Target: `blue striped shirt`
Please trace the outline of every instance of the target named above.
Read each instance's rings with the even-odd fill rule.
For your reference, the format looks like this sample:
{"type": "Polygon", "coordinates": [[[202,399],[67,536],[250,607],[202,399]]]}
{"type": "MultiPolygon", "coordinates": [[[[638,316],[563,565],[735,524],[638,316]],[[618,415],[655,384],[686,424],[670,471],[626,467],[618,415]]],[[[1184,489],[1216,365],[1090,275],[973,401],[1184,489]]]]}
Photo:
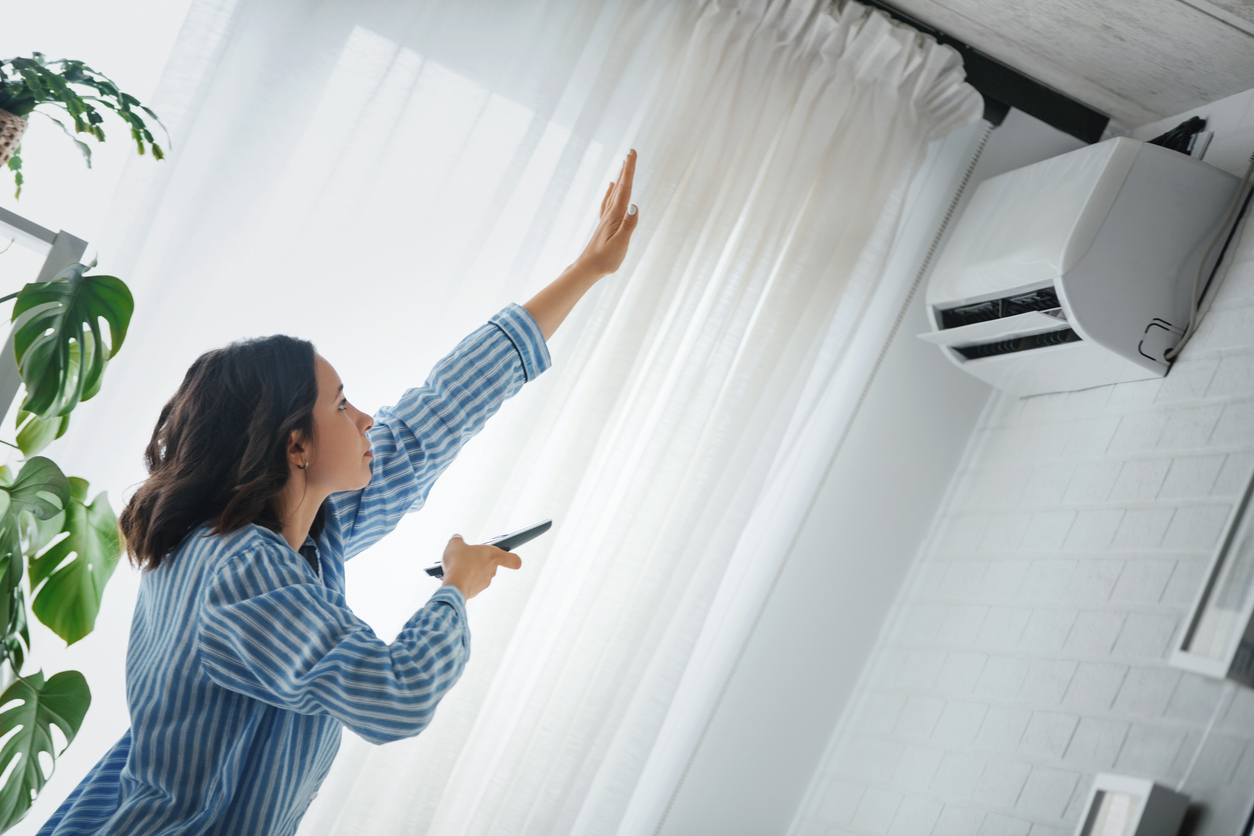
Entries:
{"type": "Polygon", "coordinates": [[[421,508],[435,480],[503,402],[551,364],[542,332],[525,308],[512,303],[459,343],[434,369],[424,385],[405,392],[397,406],[380,409],[368,434],[373,452],[372,479],[365,488],[328,497],[325,529],[300,550],[314,558],[318,571],[277,533],[255,524],[221,535],[207,535],[208,523],[193,531],[159,567],[142,575],[127,653],[126,678],[131,727],[66,799],[39,834],[292,834],[332,764],[344,725],[372,743],[383,743],[417,735],[430,723],[437,704],[463,672],[470,650],[464,598],[454,586],[444,585],[407,622],[394,643],[384,643],[347,607],[343,563],[392,531],[405,513],[421,508]]]}

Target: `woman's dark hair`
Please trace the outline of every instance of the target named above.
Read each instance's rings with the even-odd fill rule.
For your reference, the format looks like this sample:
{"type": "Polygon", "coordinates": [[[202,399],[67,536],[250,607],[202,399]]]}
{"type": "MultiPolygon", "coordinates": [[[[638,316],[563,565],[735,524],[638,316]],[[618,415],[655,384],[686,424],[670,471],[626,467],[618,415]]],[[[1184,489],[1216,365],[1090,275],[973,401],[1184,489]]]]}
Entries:
{"type": "MultiPolygon", "coordinates": [[[[281,528],[276,501],[290,478],[287,446],[293,429],[312,442],[314,435],[313,409],[318,396],[313,343],[282,335],[238,341],[200,355],[190,367],[178,391],[163,408],[144,456],[149,476],[120,514],[119,522],[132,563],[140,568],[156,568],[195,527],[212,520],[211,534],[229,532],[252,522],[278,532],[281,528]]],[[[310,532],[316,538],[325,523],[325,507],[319,509],[310,532]]]]}

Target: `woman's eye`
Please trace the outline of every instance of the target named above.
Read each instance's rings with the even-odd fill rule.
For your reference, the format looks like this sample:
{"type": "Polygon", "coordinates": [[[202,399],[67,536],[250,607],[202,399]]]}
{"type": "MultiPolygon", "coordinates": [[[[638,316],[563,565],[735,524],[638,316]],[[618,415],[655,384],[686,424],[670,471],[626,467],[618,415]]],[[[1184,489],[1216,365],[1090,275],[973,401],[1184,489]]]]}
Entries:
{"type": "Polygon", "coordinates": [[[346,408],[347,400],[343,399],[340,404],[338,409],[342,411],[346,408]]]}

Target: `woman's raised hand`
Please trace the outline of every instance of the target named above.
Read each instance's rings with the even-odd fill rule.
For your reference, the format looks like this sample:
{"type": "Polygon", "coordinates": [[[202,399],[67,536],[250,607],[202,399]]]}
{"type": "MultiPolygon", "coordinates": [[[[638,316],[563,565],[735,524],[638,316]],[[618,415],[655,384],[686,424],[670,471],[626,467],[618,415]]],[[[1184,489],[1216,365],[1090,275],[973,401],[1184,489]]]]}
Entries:
{"type": "Polygon", "coordinates": [[[625,258],[632,233],[639,221],[637,209],[630,201],[636,161],[636,153],[633,148],[629,153],[622,166],[618,180],[610,183],[600,208],[600,221],[590,241],[577,261],[595,273],[606,274],[615,272],[625,258]]]}
{"type": "Polygon", "coordinates": [[[517,555],[494,546],[467,544],[460,535],[454,535],[447,544],[442,559],[444,570],[444,583],[458,587],[466,600],[471,599],[488,587],[498,567],[517,569],[521,568],[521,560],[517,555]]]}

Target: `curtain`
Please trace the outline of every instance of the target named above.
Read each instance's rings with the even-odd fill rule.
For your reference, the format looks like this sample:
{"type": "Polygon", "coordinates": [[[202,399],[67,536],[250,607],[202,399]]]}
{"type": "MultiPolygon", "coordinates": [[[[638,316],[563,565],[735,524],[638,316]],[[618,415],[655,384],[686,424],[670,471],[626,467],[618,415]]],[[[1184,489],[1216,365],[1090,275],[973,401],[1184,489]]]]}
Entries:
{"type": "MultiPolygon", "coordinates": [[[[721,591],[771,567],[801,509],[791,500],[815,438],[825,435],[833,381],[849,373],[859,327],[875,294],[906,190],[929,142],[981,115],[956,52],[857,3],[808,0],[437,0],[402,4],[381,0],[196,0],[153,104],[175,134],[170,164],[129,167],[100,240],[101,270],[125,277],[137,294],[135,322],[99,397],[83,407],[110,442],[70,435],[49,452],[71,470],[108,474],[99,485],[124,500],[144,476],[139,458],[159,409],[198,353],[240,337],[285,332],[311,339],[344,379],[347,396],[366,412],[393,401],[464,335],[509,301],[523,302],[571,262],[591,235],[600,198],[629,147],[639,152],[634,198],[642,217],[625,264],[588,294],[549,343],[555,365],[508,403],[437,484],[425,508],[349,566],[349,603],[388,640],[435,586],[421,571],[457,531],[473,542],[552,516],[553,531],[519,550],[524,564],[470,603],[472,662],[422,736],[377,748],[347,734],[335,767],[302,824],[302,834],[615,833],[630,820],[651,829],[645,770],[683,682],[722,663],[692,654],[721,591]]],[[[47,791],[60,800],[125,725],[124,703],[99,702],[47,791]]],[[[95,664],[117,666],[137,577],[120,569],[106,603],[109,625],[84,641],[115,648],[95,664]]]]}

